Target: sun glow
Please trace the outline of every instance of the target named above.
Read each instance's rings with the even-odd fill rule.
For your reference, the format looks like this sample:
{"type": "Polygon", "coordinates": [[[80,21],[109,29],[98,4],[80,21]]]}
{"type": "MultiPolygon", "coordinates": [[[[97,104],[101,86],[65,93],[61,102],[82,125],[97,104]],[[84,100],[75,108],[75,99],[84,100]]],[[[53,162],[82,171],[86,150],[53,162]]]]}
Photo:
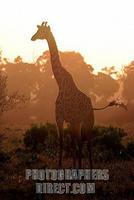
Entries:
{"type": "Polygon", "coordinates": [[[21,55],[25,61],[32,62],[44,51],[48,49],[46,42],[39,41],[34,43],[30,41],[31,36],[36,30],[36,25],[45,20],[49,23],[54,34],[60,51],[78,51],[83,55],[87,63],[89,63],[94,67],[96,71],[107,66],[115,66],[119,69],[124,65],[130,63],[134,58],[134,14],[133,10],[134,4],[134,0],[114,0],[110,1],[104,0],[99,1],[97,0],[70,0],[66,1],[60,0],[55,1],[53,0],[47,0],[29,1],[25,0],[21,1],[15,0],[10,1],[8,0],[1,0],[0,25],[0,48],[2,49],[4,56],[12,60],[18,55],[21,55]]]}

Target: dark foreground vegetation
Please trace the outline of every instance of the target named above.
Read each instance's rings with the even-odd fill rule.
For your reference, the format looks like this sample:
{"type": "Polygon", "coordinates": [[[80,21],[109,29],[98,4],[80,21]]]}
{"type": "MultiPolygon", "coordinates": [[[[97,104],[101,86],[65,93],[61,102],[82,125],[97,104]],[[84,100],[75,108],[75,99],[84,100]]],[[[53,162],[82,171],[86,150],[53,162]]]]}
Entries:
{"type": "MultiPolygon", "coordinates": [[[[111,200],[109,199],[116,200],[130,200],[134,199],[134,138],[132,137],[128,139],[128,137],[123,129],[118,128],[110,126],[108,127],[95,127],[93,131],[93,138],[92,142],[93,146],[93,161],[95,169],[109,169],[109,173],[110,177],[109,181],[96,181],[96,193],[91,195],[44,195],[44,194],[40,196],[35,194],[35,181],[25,181],[25,169],[34,169],[57,168],[58,152],[58,140],[56,126],[48,123],[44,125],[34,125],[30,128],[25,130],[7,128],[3,130],[3,134],[0,135],[0,199],[6,200],[13,199],[33,200],[36,199],[80,199],[111,200]]],[[[64,151],[63,168],[72,168],[72,148],[70,138],[70,130],[68,126],[64,132],[64,151]]],[[[85,143],[83,151],[83,168],[89,168],[88,155],[87,149],[85,143]]]]}

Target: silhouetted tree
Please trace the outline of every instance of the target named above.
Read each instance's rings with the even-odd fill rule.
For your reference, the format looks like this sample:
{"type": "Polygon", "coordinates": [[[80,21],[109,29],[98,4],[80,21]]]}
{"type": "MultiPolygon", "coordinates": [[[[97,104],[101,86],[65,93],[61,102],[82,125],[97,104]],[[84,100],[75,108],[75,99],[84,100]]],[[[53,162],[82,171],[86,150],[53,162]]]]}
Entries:
{"type": "Polygon", "coordinates": [[[22,63],[22,57],[21,56],[17,56],[14,60],[15,61],[13,62],[17,64],[22,63]]]}
{"type": "MultiPolygon", "coordinates": [[[[44,122],[48,121],[50,122],[54,122],[55,118],[54,110],[55,100],[58,93],[58,88],[55,79],[54,79],[50,60],[50,56],[49,51],[45,51],[37,60],[36,62],[31,64],[25,63],[19,58],[17,63],[9,63],[0,65],[0,68],[4,70],[8,77],[8,90],[11,94],[15,90],[20,91],[26,96],[30,96],[30,100],[25,107],[21,112],[8,112],[5,121],[8,120],[13,123],[20,122],[24,122],[29,123],[36,119],[37,120],[33,122],[44,122]]],[[[107,73],[99,73],[96,76],[93,72],[93,67],[85,62],[83,58],[80,53],[74,52],[60,52],[60,55],[63,66],[70,72],[78,88],[87,95],[90,95],[94,107],[103,106],[108,103],[109,99],[119,90],[119,85],[118,81],[114,79],[107,73]]],[[[112,112],[116,111],[115,115],[117,116],[118,108],[109,109],[108,110],[94,113],[97,120],[105,123],[106,120],[115,120],[115,116],[114,117],[112,112]]],[[[118,116],[118,120],[120,119],[118,116]]]]}
{"type": "Polygon", "coordinates": [[[0,70],[0,115],[1,115],[5,112],[14,108],[19,104],[23,102],[25,102],[26,98],[25,99],[24,95],[20,95],[17,91],[12,93],[13,94],[8,94],[7,83],[7,76],[3,74],[2,73],[0,70]]]}
{"type": "Polygon", "coordinates": [[[134,100],[134,92],[132,92],[132,87],[134,84],[134,61],[132,61],[129,65],[124,68],[124,72],[123,83],[123,95],[129,102],[134,100]]]}

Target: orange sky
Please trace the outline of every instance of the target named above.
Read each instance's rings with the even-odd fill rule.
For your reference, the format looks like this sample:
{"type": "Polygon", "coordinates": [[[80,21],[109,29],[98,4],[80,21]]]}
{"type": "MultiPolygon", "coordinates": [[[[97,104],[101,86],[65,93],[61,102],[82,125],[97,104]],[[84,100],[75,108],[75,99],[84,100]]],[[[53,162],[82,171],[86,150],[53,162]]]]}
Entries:
{"type": "Polygon", "coordinates": [[[120,67],[134,60],[134,14],[133,10],[134,6],[134,0],[72,0],[38,0],[30,1],[24,0],[20,1],[16,0],[1,0],[0,25],[0,47],[3,51],[3,54],[11,60],[19,54],[23,57],[25,61],[33,61],[44,51],[48,49],[46,42],[41,41],[33,42],[30,39],[32,35],[36,30],[36,25],[44,20],[48,21],[55,36],[60,50],[63,51],[70,51],[74,50],[80,52],[88,63],[92,64],[96,71],[103,67],[115,65],[115,66],[120,67]]]}

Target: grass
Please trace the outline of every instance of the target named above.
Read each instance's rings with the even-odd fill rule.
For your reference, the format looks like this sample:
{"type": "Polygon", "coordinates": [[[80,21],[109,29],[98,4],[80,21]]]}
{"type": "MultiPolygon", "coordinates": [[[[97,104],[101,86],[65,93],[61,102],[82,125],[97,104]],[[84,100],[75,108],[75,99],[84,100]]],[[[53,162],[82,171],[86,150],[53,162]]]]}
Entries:
{"type": "MultiPolygon", "coordinates": [[[[6,152],[6,153],[10,155],[10,160],[8,160],[4,163],[0,163],[0,199],[5,200],[13,199],[22,200],[47,199],[54,200],[58,199],[65,200],[69,199],[76,200],[91,200],[89,199],[98,200],[134,200],[134,159],[126,161],[114,159],[108,162],[102,162],[94,161],[94,168],[99,169],[109,169],[110,180],[106,181],[96,181],[96,194],[88,196],[86,195],[43,195],[40,197],[35,194],[35,187],[34,182],[25,180],[25,169],[30,168],[34,169],[35,168],[57,168],[57,157],[49,157],[45,152],[43,153],[39,152],[36,156],[35,159],[31,159],[33,155],[32,156],[32,152],[26,152],[23,143],[23,138],[25,129],[21,129],[16,127],[4,128],[2,132],[5,134],[5,139],[2,144],[2,150],[6,152]],[[15,150],[18,149],[18,151],[15,150]]],[[[72,159],[64,157],[63,162],[63,168],[72,168],[72,159]]],[[[83,159],[83,168],[89,168],[89,163],[87,159],[83,159]]],[[[125,136],[122,142],[126,144],[127,142],[131,141],[130,137],[125,136]]]]}

